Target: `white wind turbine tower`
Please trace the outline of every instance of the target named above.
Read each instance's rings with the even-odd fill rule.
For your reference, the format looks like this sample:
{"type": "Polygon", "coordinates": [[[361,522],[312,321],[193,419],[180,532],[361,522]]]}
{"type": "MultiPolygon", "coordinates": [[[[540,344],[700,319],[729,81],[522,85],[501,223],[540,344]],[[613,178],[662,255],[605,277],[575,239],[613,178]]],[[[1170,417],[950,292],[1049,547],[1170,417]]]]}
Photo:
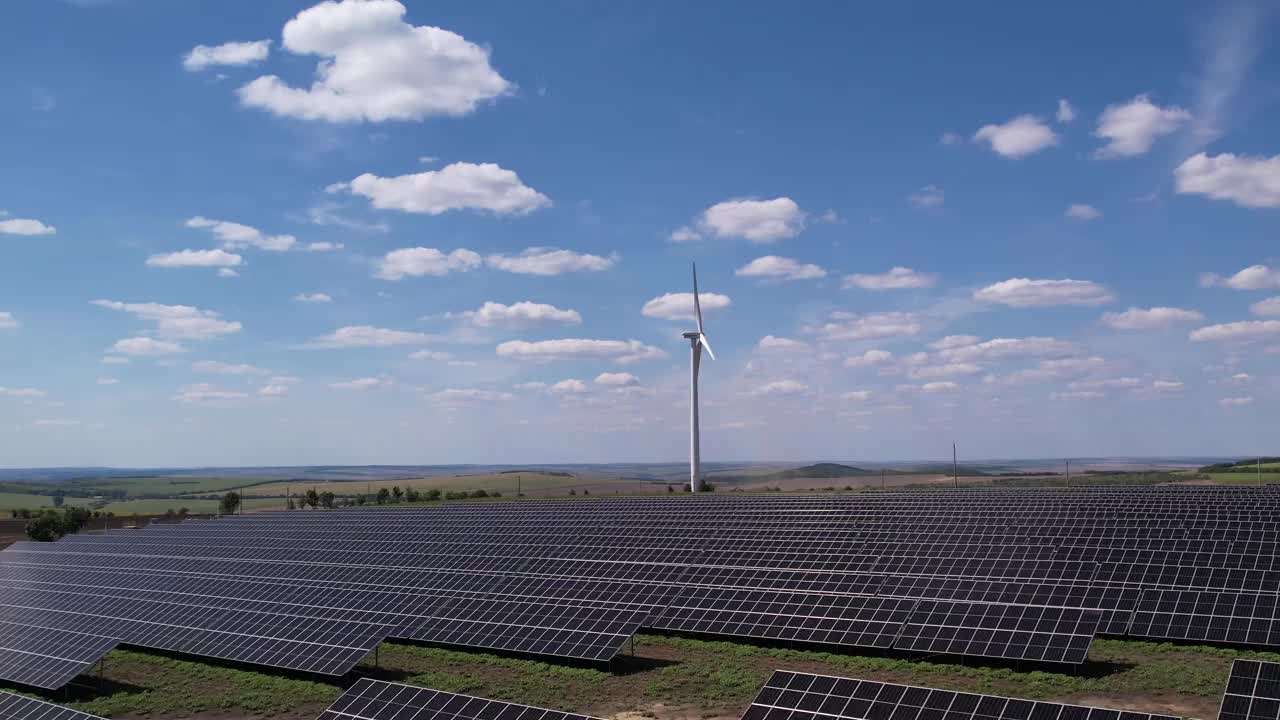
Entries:
{"type": "Polygon", "coordinates": [[[714,360],[714,354],[703,331],[703,324],[697,285],[696,264],[693,264],[693,300],[697,331],[683,333],[683,337],[690,340],[691,346],[690,426],[690,490],[697,493],[702,487],[700,456],[698,382],[701,351],[705,348],[709,356],[714,360]]]}

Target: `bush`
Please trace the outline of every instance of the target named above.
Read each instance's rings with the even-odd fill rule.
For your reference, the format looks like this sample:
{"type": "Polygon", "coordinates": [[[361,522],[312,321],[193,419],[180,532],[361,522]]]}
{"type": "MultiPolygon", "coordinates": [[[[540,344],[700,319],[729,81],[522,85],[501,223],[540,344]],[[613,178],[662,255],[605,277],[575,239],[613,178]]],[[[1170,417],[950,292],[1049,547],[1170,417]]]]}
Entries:
{"type": "Polygon", "coordinates": [[[420,501],[421,497],[421,493],[417,490],[413,488],[409,488],[405,494],[406,500],[411,503],[415,503],[420,501]]]}
{"type": "Polygon", "coordinates": [[[432,489],[427,492],[425,496],[426,500],[431,501],[437,501],[441,499],[442,495],[441,490],[437,489],[432,489]]]}
{"type": "Polygon", "coordinates": [[[32,541],[47,542],[52,542],[62,537],[60,522],[55,515],[45,514],[28,521],[26,525],[26,534],[32,541]]]}
{"type": "Polygon", "coordinates": [[[380,505],[387,503],[390,497],[390,491],[384,487],[379,490],[376,495],[376,503],[380,505]]]}
{"type": "Polygon", "coordinates": [[[335,495],[331,492],[327,491],[319,494],[319,503],[325,508],[331,509],[334,507],[335,495]]]}

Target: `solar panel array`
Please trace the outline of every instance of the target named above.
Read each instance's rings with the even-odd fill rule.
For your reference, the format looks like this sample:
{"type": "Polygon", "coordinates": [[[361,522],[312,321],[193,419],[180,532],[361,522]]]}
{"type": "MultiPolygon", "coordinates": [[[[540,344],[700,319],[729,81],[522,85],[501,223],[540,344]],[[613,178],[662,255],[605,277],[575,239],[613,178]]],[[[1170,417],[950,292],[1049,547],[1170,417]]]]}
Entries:
{"type": "MultiPolygon", "coordinates": [[[[1280,488],[1174,487],[1170,488],[977,490],[804,495],[742,494],[469,504],[317,511],[281,511],[70,536],[56,543],[18,542],[0,554],[0,628],[12,627],[14,639],[45,631],[331,675],[344,674],[385,637],[591,661],[609,661],[639,628],[925,655],[949,655],[1044,663],[1081,663],[1095,634],[1280,646],[1280,513],[1280,488]]],[[[0,629],[0,680],[55,683],[63,676],[17,678],[5,669],[6,631],[0,629]]]]}
{"type": "Polygon", "coordinates": [[[1280,663],[1237,659],[1233,663],[1219,714],[1219,720],[1277,720],[1280,716],[1280,663]]]}
{"type": "Polygon", "coordinates": [[[422,688],[401,684],[364,678],[358,681],[331,705],[317,720],[595,720],[586,716],[422,688]]]}
{"type": "Polygon", "coordinates": [[[14,694],[0,690],[0,720],[101,720],[101,718],[47,702],[14,694]]]}
{"type": "Polygon", "coordinates": [[[1174,717],[1093,707],[1008,698],[870,681],[775,670],[741,720],[827,720],[834,719],[861,720],[1179,720],[1174,717]]]}

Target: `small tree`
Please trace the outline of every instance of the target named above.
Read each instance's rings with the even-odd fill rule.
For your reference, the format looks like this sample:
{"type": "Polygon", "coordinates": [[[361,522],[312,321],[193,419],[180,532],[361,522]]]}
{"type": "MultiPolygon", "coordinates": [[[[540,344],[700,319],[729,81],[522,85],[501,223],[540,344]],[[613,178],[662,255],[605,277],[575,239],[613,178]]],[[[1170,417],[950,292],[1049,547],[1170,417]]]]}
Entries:
{"type": "Polygon", "coordinates": [[[317,507],[320,503],[320,497],[316,490],[313,488],[308,490],[307,490],[304,496],[304,503],[312,508],[317,507]]]}
{"type": "Polygon", "coordinates": [[[55,508],[60,508],[64,506],[65,500],[64,495],[60,492],[53,494],[52,502],[55,508]]]}
{"type": "Polygon", "coordinates": [[[411,503],[418,503],[421,499],[421,493],[416,489],[410,488],[406,491],[405,496],[406,500],[411,503]]]}
{"type": "Polygon", "coordinates": [[[584,489],[583,491],[583,495],[588,495],[590,494],[589,489],[584,489]]]}
{"type": "Polygon", "coordinates": [[[404,495],[404,493],[399,486],[393,486],[392,490],[392,494],[396,503],[400,503],[404,495]]]}
{"type": "Polygon", "coordinates": [[[668,484],[666,487],[666,491],[669,493],[673,493],[674,491],[672,485],[668,484]]]}
{"type": "Polygon", "coordinates": [[[387,503],[390,497],[390,493],[387,488],[384,487],[379,490],[376,496],[376,500],[377,504],[381,505],[387,503]]]}
{"type": "Polygon", "coordinates": [[[31,540],[41,542],[53,542],[62,536],[60,523],[56,515],[48,514],[43,514],[28,521],[26,525],[26,534],[31,540]]]}
{"type": "Polygon", "coordinates": [[[568,494],[572,496],[572,495],[576,495],[576,490],[572,488],[570,488],[568,494]]]}
{"type": "Polygon", "coordinates": [[[442,493],[440,489],[433,488],[429,490],[426,494],[426,500],[431,501],[438,501],[441,499],[442,493]]]}
{"type": "Polygon", "coordinates": [[[362,506],[366,504],[367,500],[366,496],[363,494],[361,494],[356,497],[355,504],[358,506],[362,506]]]}
{"type": "Polygon", "coordinates": [[[331,492],[327,491],[320,494],[319,499],[321,504],[324,508],[331,509],[334,507],[335,495],[331,492]]]}
{"type": "Polygon", "coordinates": [[[294,510],[296,506],[292,498],[288,498],[287,501],[287,509],[290,510],[294,510]]]}
{"type": "Polygon", "coordinates": [[[241,498],[239,494],[234,491],[229,491],[220,499],[220,509],[223,514],[233,514],[237,511],[241,504],[241,498]]]}

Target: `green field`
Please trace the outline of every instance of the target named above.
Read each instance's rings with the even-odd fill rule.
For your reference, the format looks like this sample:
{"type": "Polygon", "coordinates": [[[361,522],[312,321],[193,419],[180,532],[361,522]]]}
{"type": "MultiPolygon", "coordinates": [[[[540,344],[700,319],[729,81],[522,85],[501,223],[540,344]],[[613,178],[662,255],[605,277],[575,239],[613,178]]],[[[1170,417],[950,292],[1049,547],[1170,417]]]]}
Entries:
{"type": "Polygon", "coordinates": [[[268,481],[259,478],[245,477],[205,477],[160,476],[156,477],[138,477],[87,479],[80,479],[64,484],[68,489],[75,488],[89,489],[104,492],[124,490],[130,498],[163,497],[199,493],[220,492],[268,481]]]}
{"type": "MultiPolygon", "coordinates": [[[[184,507],[192,514],[215,514],[219,508],[219,501],[212,499],[190,498],[179,498],[177,499],[145,499],[121,501],[108,503],[102,510],[119,515],[156,515],[163,514],[170,509],[176,511],[184,507]]],[[[270,498],[250,498],[243,501],[245,511],[272,509],[285,509],[286,505],[284,499],[270,498]]]]}
{"type": "MultiPolygon", "coordinates": [[[[19,509],[32,509],[46,507],[50,508],[54,507],[53,496],[21,493],[0,492],[0,510],[19,509]]],[[[66,506],[84,506],[90,504],[91,500],[84,498],[65,497],[66,506]]]]}
{"type": "MultiPolygon", "coordinates": [[[[526,493],[551,491],[588,488],[595,492],[599,489],[615,488],[627,492],[636,492],[640,485],[635,481],[584,478],[531,472],[457,476],[447,476],[393,480],[343,482],[339,481],[319,482],[287,481],[257,485],[240,491],[245,497],[264,496],[282,497],[288,492],[295,496],[314,488],[318,492],[332,492],[336,495],[356,495],[377,492],[382,488],[400,487],[403,491],[412,488],[422,491],[437,489],[441,492],[482,489],[488,492],[496,491],[511,496],[515,496],[518,476],[521,489],[526,493]]],[[[663,486],[650,484],[652,489],[663,486]]]]}
{"type": "MultiPolygon", "coordinates": [[[[1198,718],[1215,717],[1232,658],[1245,656],[1280,662],[1280,655],[1204,647],[1099,639],[1093,644],[1089,662],[1077,673],[1017,670],[988,664],[904,660],[877,656],[762,647],[749,644],[642,635],[635,639],[635,656],[619,655],[611,672],[473,652],[390,643],[381,646],[375,668],[372,655],[361,664],[360,673],[426,687],[607,717],[627,716],[671,720],[678,718],[738,718],[771,671],[778,668],[1006,696],[1072,702],[1198,718]]],[[[136,651],[116,650],[106,658],[103,691],[77,687],[67,702],[74,708],[107,717],[160,717],[172,720],[214,716],[312,720],[343,691],[339,684],[136,651]]]]}

